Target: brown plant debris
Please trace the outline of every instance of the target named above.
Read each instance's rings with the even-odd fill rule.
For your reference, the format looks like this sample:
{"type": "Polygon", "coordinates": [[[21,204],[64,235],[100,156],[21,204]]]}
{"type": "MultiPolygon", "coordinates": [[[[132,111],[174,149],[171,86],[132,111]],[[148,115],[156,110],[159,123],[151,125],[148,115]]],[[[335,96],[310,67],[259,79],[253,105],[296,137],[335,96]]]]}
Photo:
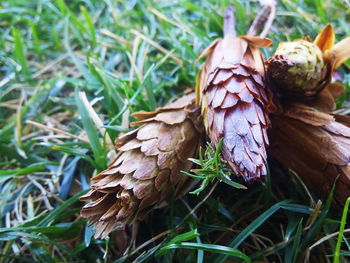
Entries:
{"type": "Polygon", "coordinates": [[[81,211],[81,216],[87,218],[90,225],[95,224],[95,238],[105,238],[115,227],[132,223],[136,220],[143,220],[152,209],[172,199],[177,198],[185,194],[191,185],[191,179],[180,171],[189,171],[192,165],[188,158],[195,158],[203,135],[202,120],[199,109],[195,104],[195,94],[192,92],[175,101],[153,112],[133,114],[141,120],[132,124],[142,126],[118,138],[116,142],[116,146],[120,152],[108,168],[92,178],[95,184],[91,185],[91,190],[85,195],[81,197],[81,201],[92,201],[83,207],[81,211]]]}
{"type": "MultiPolygon", "coordinates": [[[[319,34],[313,42],[307,37],[290,42],[284,42],[280,43],[274,55],[266,61],[267,74],[276,91],[288,99],[295,98],[298,100],[310,100],[310,96],[315,96],[326,87],[330,84],[334,72],[350,55],[350,36],[335,44],[334,43],[335,39],[334,30],[331,25],[327,25],[319,34]]],[[[324,93],[320,96],[326,96],[324,93]]]]}
{"type": "Polygon", "coordinates": [[[311,191],[326,199],[335,181],[336,186],[334,194],[334,201],[340,206],[344,204],[346,200],[350,195],[350,168],[349,164],[350,160],[350,117],[346,116],[339,116],[321,112],[311,107],[296,102],[280,115],[271,115],[270,118],[273,128],[269,132],[270,143],[271,143],[269,150],[275,159],[279,160],[282,164],[296,172],[311,191]]]}
{"type": "Polygon", "coordinates": [[[266,152],[265,148],[268,144],[267,131],[269,124],[268,115],[271,105],[270,95],[266,89],[264,65],[262,55],[258,48],[268,46],[272,43],[269,39],[253,36],[235,37],[232,9],[228,8],[224,24],[224,38],[215,40],[202,54],[208,57],[198,73],[196,92],[202,108],[202,113],[207,131],[212,143],[217,146],[220,140],[223,139],[221,150],[223,157],[236,174],[243,177],[246,182],[253,182],[259,180],[267,174],[266,167],[266,152]]]}

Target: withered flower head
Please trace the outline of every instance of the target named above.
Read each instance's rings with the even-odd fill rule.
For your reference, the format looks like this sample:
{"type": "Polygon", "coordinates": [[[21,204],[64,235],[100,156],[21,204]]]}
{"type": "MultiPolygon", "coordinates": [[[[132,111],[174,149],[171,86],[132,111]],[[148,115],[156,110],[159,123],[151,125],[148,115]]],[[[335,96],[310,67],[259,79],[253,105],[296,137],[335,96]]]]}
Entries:
{"type": "Polygon", "coordinates": [[[265,38],[250,36],[235,37],[233,31],[233,21],[225,20],[225,38],[216,40],[202,53],[208,57],[198,73],[196,92],[201,104],[204,121],[207,131],[212,143],[217,146],[221,138],[223,139],[221,151],[224,158],[237,175],[242,176],[246,182],[257,181],[266,175],[266,152],[265,147],[268,143],[266,131],[269,125],[268,115],[270,103],[270,97],[265,87],[263,56],[258,48],[270,45],[271,41],[265,38]]]}
{"type": "Polygon", "coordinates": [[[200,115],[200,110],[195,104],[195,94],[192,92],[175,101],[153,112],[135,114],[136,118],[143,119],[133,124],[142,126],[118,138],[116,142],[116,146],[120,152],[107,169],[92,178],[95,184],[91,185],[91,190],[85,195],[81,197],[81,201],[92,201],[83,207],[81,211],[81,216],[88,219],[89,224],[95,224],[95,238],[105,238],[115,226],[129,224],[137,220],[143,220],[152,209],[170,200],[174,197],[179,197],[184,194],[191,184],[191,179],[180,171],[189,171],[192,165],[188,158],[195,157],[202,139],[202,119],[200,115]]]}
{"type": "Polygon", "coordinates": [[[279,160],[283,165],[291,169],[297,173],[309,189],[323,198],[327,198],[330,190],[339,175],[334,194],[334,201],[340,206],[344,205],[345,201],[350,195],[350,127],[350,117],[334,115],[320,112],[313,108],[302,104],[296,103],[280,115],[271,115],[270,118],[273,128],[269,131],[270,145],[269,150],[275,159],[279,160]]]}
{"type": "Polygon", "coordinates": [[[297,40],[290,42],[284,42],[279,45],[274,55],[266,61],[267,71],[268,76],[277,91],[284,95],[300,99],[315,95],[326,87],[330,83],[334,70],[342,64],[350,55],[350,38],[348,37],[334,45],[334,30],[332,26],[328,24],[320,33],[313,43],[307,38],[297,40]]]}

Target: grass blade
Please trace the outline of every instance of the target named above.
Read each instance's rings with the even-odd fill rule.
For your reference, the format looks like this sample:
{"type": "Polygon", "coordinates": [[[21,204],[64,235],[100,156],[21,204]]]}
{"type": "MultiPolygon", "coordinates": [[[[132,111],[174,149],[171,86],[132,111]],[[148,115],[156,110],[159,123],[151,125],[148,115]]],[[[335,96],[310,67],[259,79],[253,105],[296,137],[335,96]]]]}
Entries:
{"type": "Polygon", "coordinates": [[[80,114],[82,121],[84,129],[88,137],[93,153],[96,164],[96,168],[97,167],[101,170],[105,168],[106,164],[106,153],[101,144],[100,141],[98,134],[97,129],[94,124],[79,94],[78,88],[76,88],[75,91],[75,100],[77,104],[78,110],[80,114]]]}
{"type": "Polygon", "coordinates": [[[17,61],[21,66],[24,76],[28,79],[32,78],[31,77],[31,74],[28,66],[25,52],[25,48],[24,46],[22,37],[20,32],[17,28],[13,27],[12,29],[12,33],[14,40],[14,56],[17,61]]]}
{"type": "Polygon", "coordinates": [[[341,221],[339,232],[337,240],[336,247],[334,252],[334,256],[333,263],[339,263],[340,252],[341,244],[343,239],[344,231],[346,223],[347,216],[350,202],[350,196],[346,201],[343,211],[341,221]]]}
{"type": "Polygon", "coordinates": [[[166,247],[169,249],[183,248],[192,249],[198,249],[214,253],[225,254],[227,258],[228,257],[230,256],[236,258],[242,259],[246,262],[251,262],[251,259],[246,255],[237,249],[229,247],[218,245],[209,244],[197,243],[184,242],[182,243],[176,244],[172,244],[166,247]]]}
{"type": "MultiPolygon", "coordinates": [[[[259,227],[272,215],[276,212],[284,205],[289,203],[291,201],[284,200],[274,205],[264,212],[250,224],[230,242],[229,247],[236,248],[252,233],[259,227]]],[[[215,263],[222,263],[226,260],[227,256],[220,255],[215,261],[215,263]]]]}

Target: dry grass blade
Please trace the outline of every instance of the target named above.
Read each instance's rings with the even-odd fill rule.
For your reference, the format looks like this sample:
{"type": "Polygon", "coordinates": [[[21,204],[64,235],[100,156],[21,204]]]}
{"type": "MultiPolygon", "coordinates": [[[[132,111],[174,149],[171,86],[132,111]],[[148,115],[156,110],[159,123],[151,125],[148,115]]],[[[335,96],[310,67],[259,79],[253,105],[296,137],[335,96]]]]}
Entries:
{"type": "Polygon", "coordinates": [[[136,30],[131,30],[131,33],[136,34],[134,35],[138,36],[147,42],[152,46],[154,47],[167,56],[173,60],[179,65],[181,66],[183,63],[183,61],[176,56],[171,53],[171,52],[164,48],[160,45],[154,41],[144,35],[136,30]]]}
{"type": "Polygon", "coordinates": [[[257,15],[247,32],[248,37],[249,36],[254,36],[258,35],[258,33],[261,29],[260,37],[266,37],[271,27],[276,14],[276,2],[274,0],[270,1],[265,1],[268,2],[263,4],[265,4],[262,9],[257,15]]]}
{"type": "Polygon", "coordinates": [[[33,125],[39,128],[47,131],[51,131],[58,134],[61,134],[68,137],[68,138],[72,138],[83,142],[85,143],[89,143],[88,139],[81,137],[75,135],[65,131],[52,127],[47,126],[43,124],[31,120],[27,120],[26,123],[29,124],[33,125]]]}
{"type": "Polygon", "coordinates": [[[100,33],[114,39],[119,43],[121,43],[128,46],[132,46],[132,43],[117,35],[113,33],[107,29],[102,29],[101,28],[100,33]]]}

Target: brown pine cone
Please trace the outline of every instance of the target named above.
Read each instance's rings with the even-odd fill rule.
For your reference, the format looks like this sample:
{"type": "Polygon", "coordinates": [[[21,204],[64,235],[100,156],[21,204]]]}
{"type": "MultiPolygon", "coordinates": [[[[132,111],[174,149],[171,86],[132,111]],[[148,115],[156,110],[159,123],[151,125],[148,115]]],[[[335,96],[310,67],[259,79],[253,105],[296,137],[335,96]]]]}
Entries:
{"type": "Polygon", "coordinates": [[[310,190],[317,194],[322,198],[326,198],[336,179],[339,175],[334,194],[334,200],[338,205],[342,206],[350,195],[350,168],[349,164],[350,160],[350,116],[332,115],[320,112],[311,107],[296,103],[292,105],[280,115],[271,115],[270,118],[273,129],[269,131],[270,145],[269,150],[274,158],[278,160],[285,166],[296,172],[310,190]]]}
{"type": "Polygon", "coordinates": [[[90,225],[95,223],[95,238],[105,238],[115,226],[129,224],[137,220],[143,220],[152,209],[174,198],[184,195],[191,185],[191,179],[180,171],[189,171],[192,165],[188,158],[195,158],[203,137],[202,119],[200,115],[200,110],[195,104],[195,96],[193,92],[151,113],[138,113],[134,115],[142,120],[133,124],[142,126],[118,138],[116,142],[116,146],[120,152],[107,169],[92,178],[95,184],[91,185],[91,190],[85,195],[81,197],[82,201],[92,201],[84,206],[80,213],[82,217],[87,218],[90,225]]]}
{"type": "Polygon", "coordinates": [[[207,58],[198,75],[197,86],[197,93],[200,97],[204,120],[208,135],[215,147],[222,137],[223,139],[221,151],[224,158],[237,175],[242,176],[246,182],[253,182],[259,180],[267,174],[266,165],[266,152],[265,148],[268,144],[267,129],[269,125],[268,114],[270,112],[271,100],[265,85],[265,75],[262,55],[258,48],[270,45],[271,41],[265,38],[244,36],[238,37],[229,35],[215,41],[207,50],[207,58]]]}

